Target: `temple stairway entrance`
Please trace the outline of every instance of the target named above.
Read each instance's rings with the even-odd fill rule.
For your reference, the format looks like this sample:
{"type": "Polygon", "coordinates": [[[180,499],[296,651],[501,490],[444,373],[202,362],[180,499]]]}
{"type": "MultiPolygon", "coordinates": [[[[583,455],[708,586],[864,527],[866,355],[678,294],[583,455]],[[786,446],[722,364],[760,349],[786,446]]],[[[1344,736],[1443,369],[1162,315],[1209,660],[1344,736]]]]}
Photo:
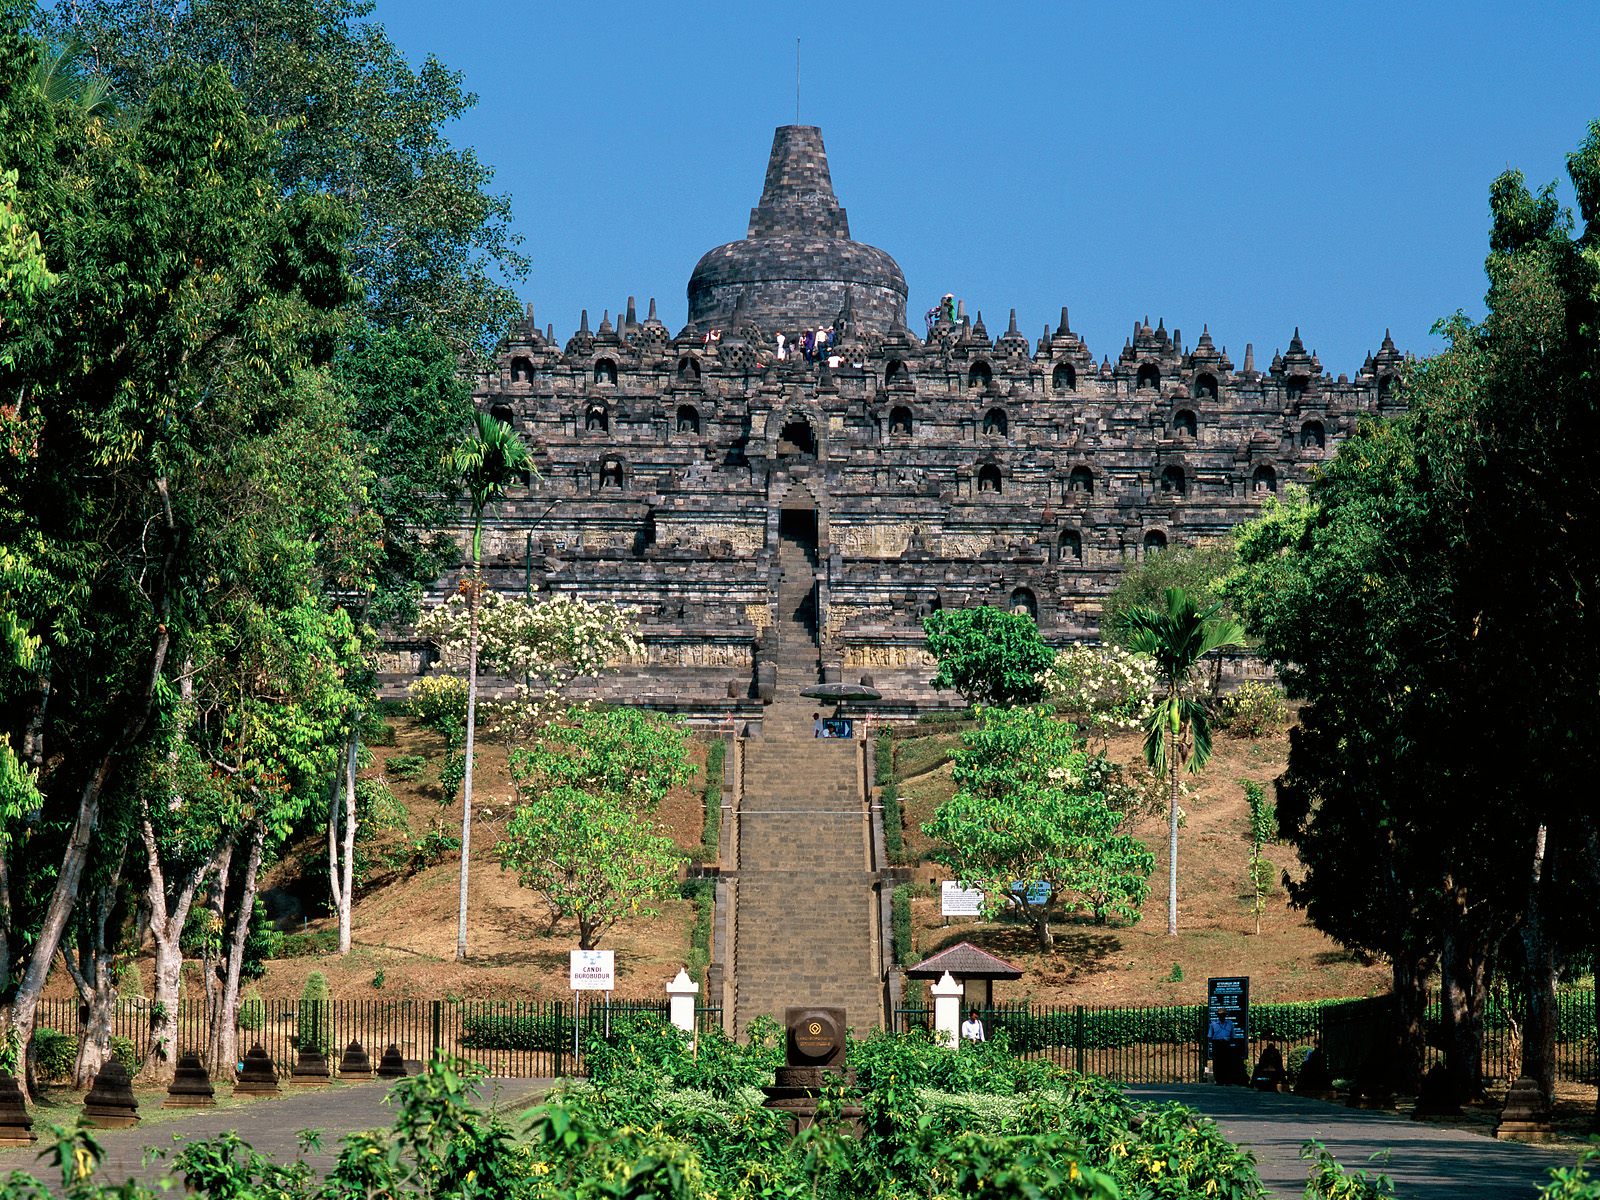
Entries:
{"type": "Polygon", "coordinates": [[[847,1023],[861,1032],[883,1024],[883,971],[877,878],[874,870],[864,742],[814,738],[812,714],[827,709],[798,693],[818,683],[820,664],[816,605],[817,523],[814,509],[785,509],[780,516],[778,556],[782,572],[775,615],[777,695],[763,717],[762,736],[744,741],[739,761],[743,777],[735,792],[732,970],[735,1032],[744,1035],[752,1019],[762,1014],[780,1020],[791,1004],[845,1007],[847,1023]]]}

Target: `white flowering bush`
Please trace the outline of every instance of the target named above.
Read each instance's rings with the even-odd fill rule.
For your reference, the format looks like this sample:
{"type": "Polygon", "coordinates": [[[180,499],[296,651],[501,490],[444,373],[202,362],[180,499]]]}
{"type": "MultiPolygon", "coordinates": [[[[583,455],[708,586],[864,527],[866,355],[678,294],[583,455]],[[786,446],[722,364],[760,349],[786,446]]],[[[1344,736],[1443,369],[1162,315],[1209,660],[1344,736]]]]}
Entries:
{"type": "MultiPolygon", "coordinates": [[[[562,696],[573,680],[644,654],[634,610],[611,602],[592,603],[572,596],[536,600],[484,590],[478,604],[479,669],[511,679],[513,695],[488,704],[494,720],[512,733],[544,720],[565,703],[562,696]]],[[[417,631],[438,648],[446,668],[466,670],[469,644],[468,596],[459,594],[421,614],[417,631]]]]}
{"type": "Polygon", "coordinates": [[[1054,662],[1044,675],[1046,697],[1061,711],[1075,717],[1103,736],[1111,732],[1139,729],[1148,711],[1157,675],[1152,658],[1112,645],[1072,644],[1058,651],[1054,662]]]}

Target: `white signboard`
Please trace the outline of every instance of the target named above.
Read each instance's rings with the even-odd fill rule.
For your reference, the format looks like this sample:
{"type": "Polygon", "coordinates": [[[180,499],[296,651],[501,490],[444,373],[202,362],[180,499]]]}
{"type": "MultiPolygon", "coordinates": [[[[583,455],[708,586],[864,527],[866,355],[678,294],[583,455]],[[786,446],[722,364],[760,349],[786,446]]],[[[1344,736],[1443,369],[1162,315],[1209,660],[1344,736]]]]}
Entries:
{"type": "Polygon", "coordinates": [[[957,881],[946,880],[941,882],[941,914],[945,917],[981,917],[984,899],[983,891],[975,888],[965,889],[960,887],[957,881]]]}
{"type": "Polygon", "coordinates": [[[615,990],[615,952],[610,950],[574,950],[570,952],[569,969],[570,988],[574,991],[597,991],[610,992],[615,990]]]}

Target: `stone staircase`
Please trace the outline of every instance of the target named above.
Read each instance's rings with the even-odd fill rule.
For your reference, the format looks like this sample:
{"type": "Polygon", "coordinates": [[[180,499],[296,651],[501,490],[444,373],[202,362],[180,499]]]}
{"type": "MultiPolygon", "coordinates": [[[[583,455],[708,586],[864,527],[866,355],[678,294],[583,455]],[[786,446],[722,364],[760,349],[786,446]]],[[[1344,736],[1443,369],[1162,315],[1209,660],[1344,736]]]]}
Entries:
{"type": "Polygon", "coordinates": [[[812,713],[822,706],[797,694],[818,681],[818,658],[812,590],[813,560],[806,547],[784,538],[780,543],[781,578],[777,616],[778,695],[763,717],[762,737],[744,742],[735,839],[733,982],[735,1032],[742,1034],[754,1017],[765,1014],[781,1021],[784,1008],[793,1005],[843,1006],[850,1025],[862,1032],[883,1024],[883,1000],[878,898],[871,866],[870,820],[864,789],[861,743],[813,738],[812,713]]]}

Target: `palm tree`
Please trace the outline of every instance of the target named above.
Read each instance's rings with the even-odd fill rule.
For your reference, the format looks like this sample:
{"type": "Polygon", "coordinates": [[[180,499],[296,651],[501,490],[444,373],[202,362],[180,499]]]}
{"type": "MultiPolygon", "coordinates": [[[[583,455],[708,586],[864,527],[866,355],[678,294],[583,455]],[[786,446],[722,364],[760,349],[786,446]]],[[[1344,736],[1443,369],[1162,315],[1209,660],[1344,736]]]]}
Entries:
{"type": "Polygon", "coordinates": [[[452,453],[452,465],[467,490],[474,517],[472,544],[472,575],[463,588],[467,595],[469,616],[468,701],[466,721],[464,797],[459,884],[458,932],[455,958],[461,962],[467,956],[467,907],[479,647],[478,608],[482,589],[481,566],[481,538],[484,512],[491,503],[503,497],[510,483],[529,477],[533,469],[528,450],[510,427],[488,413],[476,412],[474,435],[462,441],[452,453]]]}
{"type": "Polygon", "coordinates": [[[86,45],[74,36],[63,41],[43,44],[30,72],[31,84],[47,102],[53,105],[73,105],[81,108],[85,116],[108,116],[113,108],[109,87],[104,77],[87,73],[84,68],[86,45]]]}
{"type": "Polygon", "coordinates": [[[1124,613],[1123,622],[1128,648],[1153,658],[1161,691],[1145,723],[1144,756],[1152,769],[1167,775],[1169,798],[1169,868],[1168,935],[1177,934],[1178,824],[1179,771],[1184,768],[1197,774],[1211,757],[1210,713],[1190,687],[1190,673],[1212,650],[1241,644],[1245,632],[1236,622],[1218,617],[1220,602],[1200,611],[1185,590],[1175,587],[1165,591],[1165,610],[1152,606],[1137,606],[1124,613]]]}

